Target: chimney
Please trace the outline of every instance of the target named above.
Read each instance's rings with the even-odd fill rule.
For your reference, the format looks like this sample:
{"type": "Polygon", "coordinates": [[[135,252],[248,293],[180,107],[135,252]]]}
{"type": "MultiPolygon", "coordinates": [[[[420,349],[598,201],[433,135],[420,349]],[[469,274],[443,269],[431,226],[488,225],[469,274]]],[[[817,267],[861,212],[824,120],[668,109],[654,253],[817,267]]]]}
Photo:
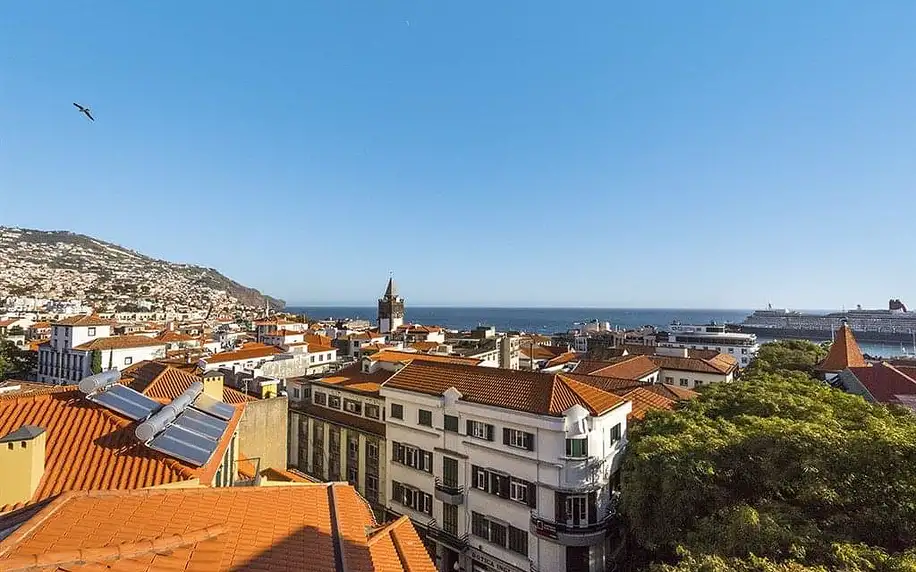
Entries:
{"type": "Polygon", "coordinates": [[[203,393],[216,400],[223,401],[223,395],[224,377],[222,373],[217,370],[212,370],[204,373],[202,377],[203,387],[204,385],[203,393]]]}
{"type": "Polygon", "coordinates": [[[0,506],[20,503],[28,501],[33,497],[45,470],[46,431],[42,428],[30,425],[24,425],[0,439],[0,506]]]}

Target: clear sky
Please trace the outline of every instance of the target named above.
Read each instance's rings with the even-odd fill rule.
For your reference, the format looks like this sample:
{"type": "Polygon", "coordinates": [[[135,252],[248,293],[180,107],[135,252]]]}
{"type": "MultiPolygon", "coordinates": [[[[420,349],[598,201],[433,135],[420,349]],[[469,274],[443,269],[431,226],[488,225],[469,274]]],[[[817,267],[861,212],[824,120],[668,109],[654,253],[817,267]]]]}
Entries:
{"type": "Polygon", "coordinates": [[[916,3],[910,0],[616,1],[473,0],[242,2],[230,0],[0,1],[0,225],[74,230],[162,258],[211,266],[248,285],[298,304],[373,304],[392,270],[410,304],[742,308],[774,305],[797,307],[883,306],[891,296],[916,305],[914,242],[916,211],[916,3]],[[97,121],[91,124],[70,105],[74,100],[91,107],[97,121]]]}

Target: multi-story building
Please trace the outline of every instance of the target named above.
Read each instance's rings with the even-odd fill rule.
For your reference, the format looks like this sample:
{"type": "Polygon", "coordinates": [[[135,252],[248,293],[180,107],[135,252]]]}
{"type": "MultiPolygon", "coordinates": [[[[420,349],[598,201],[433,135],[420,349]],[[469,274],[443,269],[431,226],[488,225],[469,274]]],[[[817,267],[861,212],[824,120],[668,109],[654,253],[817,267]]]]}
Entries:
{"type": "Polygon", "coordinates": [[[633,402],[600,388],[603,381],[576,374],[555,375],[415,360],[385,382],[379,391],[387,406],[386,426],[388,465],[386,486],[390,512],[409,515],[424,536],[440,570],[527,572],[534,570],[564,572],[604,570],[620,540],[616,515],[616,486],[633,402]]]}
{"type": "Polygon", "coordinates": [[[38,381],[61,385],[75,383],[92,374],[94,369],[122,369],[140,361],[165,358],[166,343],[146,336],[111,336],[112,323],[96,316],[75,316],[52,324],[51,339],[39,346],[38,381]]]}
{"type": "Polygon", "coordinates": [[[380,386],[395,372],[389,369],[377,368],[369,372],[359,362],[323,379],[292,378],[287,380],[290,413],[288,462],[303,472],[324,481],[347,481],[357,489],[379,514],[383,513],[387,498],[384,485],[386,479],[385,418],[384,404],[379,394],[380,386]]]}
{"type": "Polygon", "coordinates": [[[659,346],[707,350],[712,350],[733,356],[737,360],[740,367],[746,367],[756,356],[759,350],[759,345],[755,334],[727,332],[725,326],[717,324],[697,325],[674,323],[669,326],[668,339],[659,341],[659,346]]]}

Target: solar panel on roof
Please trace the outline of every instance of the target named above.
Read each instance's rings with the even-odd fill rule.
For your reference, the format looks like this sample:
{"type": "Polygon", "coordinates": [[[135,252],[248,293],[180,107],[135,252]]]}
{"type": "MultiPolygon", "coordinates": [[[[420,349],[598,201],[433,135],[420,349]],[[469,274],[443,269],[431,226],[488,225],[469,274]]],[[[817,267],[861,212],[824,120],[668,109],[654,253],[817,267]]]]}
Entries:
{"type": "Polygon", "coordinates": [[[115,411],[134,420],[145,419],[161,407],[158,402],[134,390],[119,384],[109,386],[104,390],[89,396],[89,400],[115,411]]]}
{"type": "Polygon", "coordinates": [[[205,465],[216,448],[217,442],[180,426],[172,424],[150,442],[149,446],[153,449],[197,466],[205,465]]]}
{"type": "Polygon", "coordinates": [[[232,406],[217,400],[205,394],[201,393],[194,402],[192,406],[197,409],[224,420],[229,421],[235,413],[235,408],[232,406]]]}
{"type": "Polygon", "coordinates": [[[177,425],[205,436],[217,442],[228,427],[228,423],[222,420],[193,409],[188,408],[173,421],[173,425],[177,425]]]}

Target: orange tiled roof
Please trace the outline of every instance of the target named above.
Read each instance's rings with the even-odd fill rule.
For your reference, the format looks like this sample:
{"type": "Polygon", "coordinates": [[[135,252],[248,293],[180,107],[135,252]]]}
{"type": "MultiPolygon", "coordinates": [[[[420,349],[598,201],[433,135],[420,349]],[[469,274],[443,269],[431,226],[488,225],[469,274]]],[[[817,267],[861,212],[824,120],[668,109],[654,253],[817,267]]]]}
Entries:
{"type": "Polygon", "coordinates": [[[632,411],[628,416],[628,420],[638,419],[642,419],[649,410],[660,409],[666,409],[670,410],[674,408],[676,401],[667,397],[661,395],[644,387],[638,387],[626,393],[621,397],[632,402],[632,411]]]}
{"type": "Polygon", "coordinates": [[[410,347],[420,352],[426,352],[437,349],[441,345],[439,342],[421,341],[410,344],[409,348],[410,347]]]}
{"type": "Polygon", "coordinates": [[[335,351],[337,349],[331,346],[327,346],[308,343],[307,353],[319,353],[335,351]]]}
{"type": "Polygon", "coordinates": [[[30,328],[28,329],[47,329],[51,327],[51,323],[49,322],[37,322],[28,327],[30,328]]]}
{"type": "Polygon", "coordinates": [[[623,403],[620,397],[596,387],[590,386],[571,376],[560,374],[555,375],[524,371],[480,367],[446,363],[432,363],[415,360],[396,373],[385,383],[384,387],[441,396],[449,387],[455,387],[463,396],[464,401],[545,415],[560,416],[570,407],[578,403],[594,414],[601,414],[623,403]]]}
{"type": "MultiPolygon", "coordinates": [[[[207,465],[197,468],[153,450],[138,442],[133,433],[134,423],[103,407],[88,401],[75,386],[60,386],[49,392],[0,400],[0,435],[6,435],[24,425],[32,425],[44,428],[47,434],[44,474],[30,502],[37,502],[68,490],[135,489],[185,481],[198,477],[201,483],[210,483],[242,414],[242,407],[238,408],[225,435],[207,465]]],[[[10,510],[17,506],[2,506],[0,513],[10,510]]]]}
{"type": "Polygon", "coordinates": [[[74,349],[82,351],[122,349],[160,346],[165,346],[165,342],[145,336],[139,335],[124,335],[98,338],[75,347],[74,349]]]}
{"type": "Polygon", "coordinates": [[[269,467],[261,471],[261,475],[266,477],[270,480],[275,481],[280,481],[304,483],[321,483],[318,480],[294,470],[287,470],[269,467]]]}
{"type": "Polygon", "coordinates": [[[8,319],[0,320],[0,327],[6,327],[10,326],[14,324],[20,320],[20,318],[11,318],[13,319],[8,319]]]}
{"type": "MultiPolygon", "coordinates": [[[[200,377],[158,361],[142,361],[129,367],[122,371],[122,383],[133,389],[154,399],[170,401],[189,388],[191,384],[197,381],[202,381],[200,377]]],[[[230,404],[238,404],[256,400],[230,387],[223,385],[223,401],[230,404]]]]}
{"type": "Polygon", "coordinates": [[[61,496],[25,521],[15,515],[0,519],[0,526],[20,526],[0,544],[0,568],[7,570],[105,570],[126,571],[181,570],[187,571],[276,570],[332,571],[343,568],[337,562],[343,560],[348,570],[399,572],[434,572],[435,568],[407,516],[379,529],[368,505],[350,485],[322,483],[264,487],[244,487],[86,492],[72,492],[61,496]]]}
{"type": "Polygon", "coordinates": [[[636,380],[644,378],[659,370],[659,365],[647,356],[641,355],[627,356],[608,362],[606,366],[602,368],[592,370],[589,374],[595,376],[612,377],[622,379],[631,379],[636,380]]]}
{"type": "Polygon", "coordinates": [[[264,334],[264,336],[279,337],[300,336],[304,336],[306,332],[290,330],[283,329],[280,329],[264,334]]]}
{"type": "Polygon", "coordinates": [[[59,386],[12,379],[9,379],[4,381],[0,382],[0,399],[7,399],[46,393],[53,393],[59,390],[59,386]]]}
{"type": "Polygon", "coordinates": [[[561,355],[567,351],[563,348],[551,346],[537,345],[538,344],[530,345],[523,343],[519,347],[520,353],[529,358],[532,358],[536,360],[550,360],[561,355]]]}
{"type": "Polygon", "coordinates": [[[865,367],[866,363],[863,355],[848,324],[844,322],[837,331],[827,357],[817,366],[817,370],[824,372],[838,372],[850,367],[865,367]]]}
{"type": "Polygon", "coordinates": [[[204,359],[209,364],[231,362],[262,358],[282,353],[282,350],[273,346],[269,346],[261,344],[247,344],[240,349],[232,351],[218,353],[204,359]]]}
{"type": "Polygon", "coordinates": [[[312,334],[307,334],[305,337],[305,342],[321,346],[333,346],[333,340],[328,336],[312,334]]]}
{"type": "Polygon", "coordinates": [[[108,319],[104,319],[96,315],[84,315],[80,316],[74,316],[61,320],[52,323],[52,325],[77,326],[109,326],[113,325],[113,321],[108,319]]]}
{"type": "Polygon", "coordinates": [[[197,338],[175,331],[165,330],[156,336],[156,339],[162,342],[171,343],[175,343],[193,341],[197,340],[197,338]]]}
{"type": "Polygon", "coordinates": [[[733,357],[725,354],[717,354],[717,357],[712,359],[704,359],[693,357],[687,357],[660,355],[656,355],[648,356],[649,359],[663,369],[704,373],[711,373],[725,375],[732,373],[738,368],[737,360],[733,357]]]}
{"type": "Polygon", "coordinates": [[[316,380],[320,384],[332,385],[344,389],[377,395],[379,390],[380,386],[392,376],[393,372],[383,369],[379,369],[371,373],[364,373],[359,362],[338,370],[335,374],[316,380]]]}
{"type": "Polygon", "coordinates": [[[237,471],[240,478],[247,479],[253,479],[257,474],[257,470],[254,463],[249,458],[240,452],[238,456],[237,471]]]}
{"type": "Polygon", "coordinates": [[[457,356],[448,356],[410,352],[387,349],[365,357],[373,362],[378,361],[386,363],[407,363],[415,361],[419,361],[443,363],[460,364],[475,366],[479,364],[481,360],[474,358],[468,358],[457,356]]]}
{"type": "Polygon", "coordinates": [[[29,342],[29,351],[40,351],[38,347],[51,341],[48,337],[43,339],[39,339],[33,340],[29,342]]]}
{"type": "Polygon", "coordinates": [[[576,352],[572,351],[568,351],[563,353],[556,357],[550,360],[546,363],[545,367],[549,368],[569,363],[579,358],[581,356],[576,352]]]}

